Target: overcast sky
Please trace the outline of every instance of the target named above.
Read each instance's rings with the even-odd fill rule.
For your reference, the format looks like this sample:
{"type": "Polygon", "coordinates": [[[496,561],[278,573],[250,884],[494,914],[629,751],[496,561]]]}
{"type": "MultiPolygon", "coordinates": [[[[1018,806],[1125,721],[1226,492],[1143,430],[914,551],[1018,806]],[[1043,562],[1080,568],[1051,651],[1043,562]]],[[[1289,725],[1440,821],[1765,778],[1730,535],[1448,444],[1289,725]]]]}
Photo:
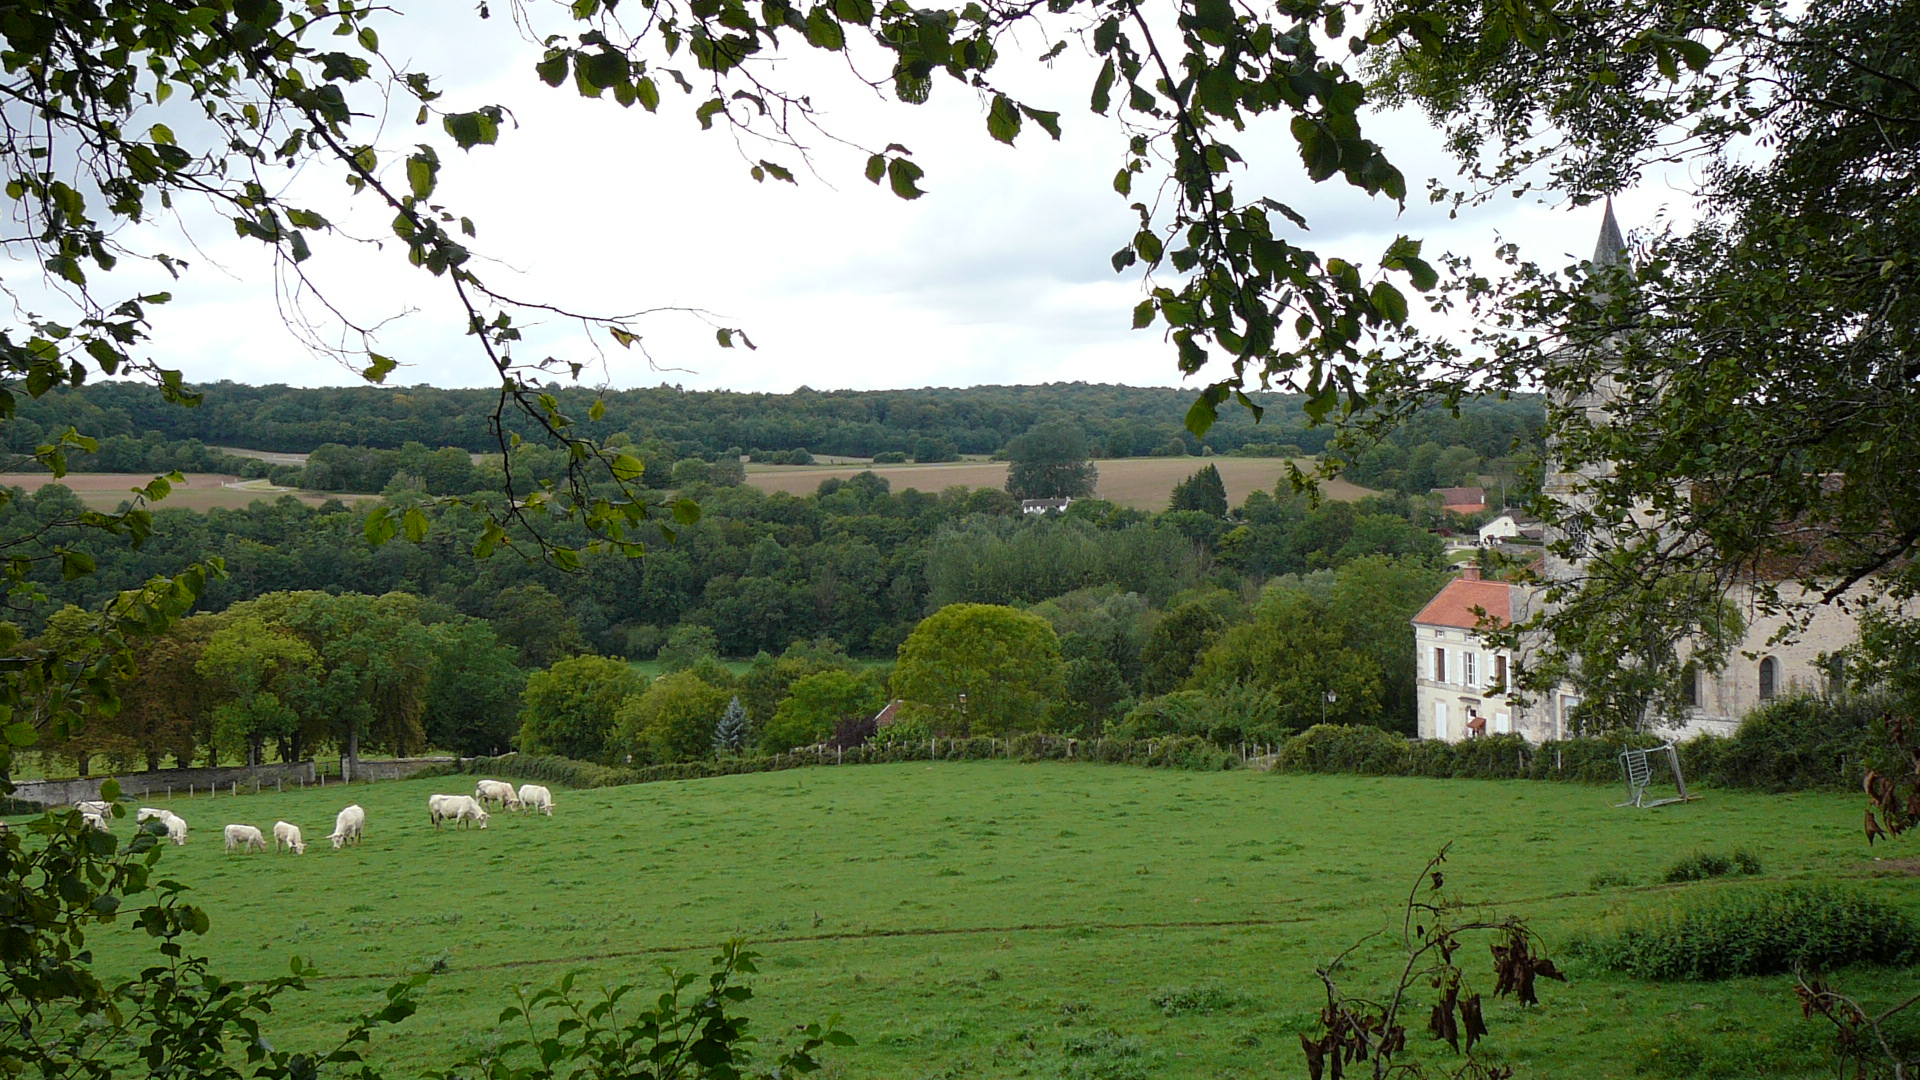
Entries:
{"type": "MultiPolygon", "coordinates": [[[[687,98],[669,92],[657,116],[543,86],[531,72],[536,53],[500,17],[483,22],[461,4],[426,17],[390,18],[381,33],[388,53],[438,75],[453,109],[498,101],[518,118],[495,146],[464,155],[404,113],[385,133],[389,146],[436,141],[445,162],[439,199],[479,224],[478,248],[499,261],[489,272],[523,296],[605,314],[670,305],[700,308],[752,335],[757,351],[716,349],[711,328],[692,316],[661,314],[645,324],[654,363],[618,350],[589,379],[623,387],[664,383],[745,390],[868,389],[1078,380],[1146,385],[1183,385],[1161,333],[1128,329],[1143,287],[1137,269],[1116,276],[1107,260],[1135,229],[1133,214],[1109,186],[1123,145],[1112,123],[1087,111],[1088,68],[1068,56],[1050,71],[1013,57],[1003,66],[1025,100],[1062,111],[1065,138],[1056,144],[1031,127],[1013,148],[989,140],[979,99],[942,76],[929,105],[913,108],[876,98],[819,57],[786,61],[782,75],[810,89],[830,128],[864,145],[904,142],[927,171],[925,198],[903,203],[859,176],[865,155],[825,146],[798,186],[754,183],[728,135],[697,130],[687,98]]],[[[1335,183],[1308,184],[1279,117],[1236,139],[1251,166],[1235,183],[1241,200],[1267,193],[1303,211],[1314,228],[1307,245],[1372,261],[1399,232],[1484,258],[1499,236],[1520,242],[1526,255],[1556,267],[1591,251],[1601,211],[1505,199],[1452,221],[1422,198],[1426,177],[1448,172],[1434,132],[1416,115],[1376,116],[1370,131],[1407,175],[1413,197],[1405,214],[1335,183]]],[[[306,350],[283,324],[267,260],[218,221],[189,216],[199,250],[185,252],[193,265],[155,321],[156,355],[193,379],[333,385],[358,381],[344,366],[306,350]]],[[[386,250],[319,238],[313,266],[333,300],[365,323],[383,322],[378,346],[404,365],[388,382],[477,387],[493,378],[438,283],[386,250]]],[[[556,320],[534,330],[528,354],[592,359],[577,328],[556,320]]],[[[314,171],[293,183],[332,213],[347,202],[336,175],[314,171]]],[[[1624,198],[1620,215],[1629,229],[1659,206],[1658,194],[1624,198]]],[[[347,216],[361,236],[382,235],[386,214],[347,216]]]]}

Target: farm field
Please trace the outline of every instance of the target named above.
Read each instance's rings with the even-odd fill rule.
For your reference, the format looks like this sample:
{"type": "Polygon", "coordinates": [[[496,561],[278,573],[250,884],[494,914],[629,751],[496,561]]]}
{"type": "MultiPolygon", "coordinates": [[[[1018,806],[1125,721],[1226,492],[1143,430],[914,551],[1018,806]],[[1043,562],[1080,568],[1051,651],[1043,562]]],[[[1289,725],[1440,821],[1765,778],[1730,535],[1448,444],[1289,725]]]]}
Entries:
{"type": "MultiPolygon", "coordinates": [[[[415,1018],[375,1039],[369,1054],[398,1077],[506,1036],[494,1025],[514,986],[541,987],[577,970],[587,986],[636,980],[652,990],[662,962],[699,972],[718,943],[740,934],[763,954],[749,1013],[766,1043],[800,1022],[837,1011],[860,1045],[833,1054],[832,1077],[1242,1078],[1305,1075],[1296,1037],[1323,1001],[1313,968],[1354,941],[1394,924],[1411,878],[1443,841],[1456,843],[1446,874],[1461,896],[1491,901],[1487,913],[1529,915],[1554,953],[1571,932],[1628,908],[1727,884],[1591,889],[1595,872],[1622,870],[1645,883],[1681,854],[1744,847],[1761,857],[1765,878],[1848,877],[1908,908],[1920,906],[1920,879],[1872,858],[1860,839],[1857,797],[1709,792],[1702,802],[1644,811],[1612,808],[1614,789],[1545,783],[1176,772],[1068,764],[922,763],[787,772],[589,791],[557,790],[554,819],[497,815],[488,831],[433,831],[423,808],[430,791],[470,791],[463,777],[171,803],[193,826],[193,841],[163,857],[161,875],[186,882],[214,925],[201,944],[229,976],[277,975],[299,953],[327,974],[277,1010],[268,1030],[278,1046],[320,1046],[399,977],[442,963],[415,1018]],[[230,820],[270,827],[277,817],[302,825],[311,844],[305,857],[223,855],[218,830],[230,820]],[[365,846],[334,853],[322,838],[348,800],[370,812],[365,846]],[[1208,986],[1227,999],[1216,1011],[1169,1014],[1153,1000],[1169,988],[1208,986]]],[[[1819,1050],[1820,1022],[1803,1020],[1786,977],[1661,985],[1585,971],[1575,963],[1570,984],[1543,983],[1541,1008],[1490,1004],[1491,1054],[1528,1078],[1831,1075],[1819,1050]]],[[[1861,969],[1839,973],[1840,984],[1884,1003],[1920,987],[1914,974],[1861,969]]],[[[131,926],[88,936],[105,967],[125,970],[142,961],[131,926]]],[[[1355,991],[1390,958],[1379,942],[1356,953],[1355,991]]]]}
{"type": "MultiPolygon", "coordinates": [[[[356,499],[377,497],[348,495],[276,488],[264,480],[241,481],[237,476],[188,472],[185,485],[175,485],[167,498],[154,505],[154,509],[183,509],[202,511],[215,508],[241,509],[257,501],[271,501],[289,493],[315,507],[329,498],[339,498],[350,503],[356,499]]],[[[155,473],[70,473],[57,480],[44,473],[0,473],[0,485],[17,486],[33,492],[48,484],[58,483],[68,487],[90,508],[110,511],[132,498],[131,489],[150,482],[155,473]]]]}
{"type": "MultiPolygon", "coordinates": [[[[1096,461],[1099,474],[1096,496],[1124,506],[1155,511],[1166,510],[1172,487],[1209,463],[1218,466],[1231,504],[1239,505],[1253,489],[1271,490],[1285,472],[1285,460],[1218,456],[1203,459],[1190,457],[1108,459],[1096,461]]],[[[971,487],[1003,487],[1006,479],[1007,464],[981,461],[919,465],[795,466],[749,465],[746,482],[765,490],[809,495],[828,477],[846,478],[869,470],[890,480],[893,490],[913,488],[934,493],[955,484],[971,487]]],[[[1327,498],[1353,502],[1374,492],[1338,478],[1321,486],[1327,498]]],[[[1311,459],[1297,459],[1302,470],[1312,467],[1311,459]]]]}

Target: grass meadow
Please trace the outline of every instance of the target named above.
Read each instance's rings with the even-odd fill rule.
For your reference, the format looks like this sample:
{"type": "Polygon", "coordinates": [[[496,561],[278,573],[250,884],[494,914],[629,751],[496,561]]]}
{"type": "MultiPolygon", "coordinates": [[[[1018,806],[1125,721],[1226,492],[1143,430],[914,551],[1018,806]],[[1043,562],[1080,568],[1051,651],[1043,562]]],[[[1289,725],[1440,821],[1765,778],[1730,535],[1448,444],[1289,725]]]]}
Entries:
{"type": "MultiPolygon", "coordinates": [[[[1649,885],[1667,864],[1694,851],[1746,848],[1763,861],[1762,879],[1849,878],[1907,908],[1920,907],[1920,884],[1905,863],[1876,861],[1861,841],[1857,797],[1710,792],[1701,802],[1650,810],[1614,809],[1615,789],[1544,783],[1151,771],[1120,767],[980,762],[828,768],[557,794],[554,819],[497,815],[488,831],[433,831],[425,816],[429,792],[470,790],[462,777],[173,802],[193,836],[161,863],[213,917],[204,948],[230,976],[273,976],[299,953],[326,973],[271,1020],[278,1046],[319,1045],[398,977],[439,964],[418,1016],[374,1041],[371,1056],[397,1077],[504,1037],[494,1022],[516,985],[539,987],[577,970],[588,983],[657,982],[661,962],[701,971],[717,943],[740,934],[763,954],[750,1013],[767,1042],[795,1023],[837,1011],[860,1045],[832,1057],[831,1077],[1245,1078],[1305,1075],[1297,1041],[1322,1001],[1315,963],[1397,920],[1411,878],[1441,843],[1454,841],[1448,885],[1496,913],[1529,915],[1552,949],[1576,931],[1639,907],[1738,884],[1649,885]],[[223,854],[219,829],[232,820],[270,828],[279,817],[301,824],[311,844],[305,857],[223,854]],[[324,842],[335,810],[352,800],[370,813],[365,846],[336,853],[324,842]],[[1604,873],[1625,873],[1641,886],[1594,888],[1604,873]]],[[[1491,1005],[1489,1053],[1529,1077],[1827,1076],[1820,1022],[1803,1020],[1786,977],[1657,985],[1574,966],[1571,984],[1544,983],[1541,1008],[1491,1005]]],[[[1879,1002],[1920,988],[1907,971],[1852,969],[1837,981],[1879,1002]]],[[[128,927],[92,936],[103,966],[125,972],[144,960],[128,927]]],[[[1357,952],[1356,992],[1392,958],[1380,939],[1357,952]]],[[[1489,993],[1489,963],[1468,957],[1489,993]]]]}

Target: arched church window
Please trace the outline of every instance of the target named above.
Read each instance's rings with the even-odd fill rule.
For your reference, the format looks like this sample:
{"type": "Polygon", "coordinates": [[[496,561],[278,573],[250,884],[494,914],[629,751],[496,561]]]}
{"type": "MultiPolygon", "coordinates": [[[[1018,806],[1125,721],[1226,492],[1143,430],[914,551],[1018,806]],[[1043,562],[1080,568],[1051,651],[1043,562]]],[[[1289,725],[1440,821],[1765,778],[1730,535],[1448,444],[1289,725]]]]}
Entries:
{"type": "Polygon", "coordinates": [[[1759,671],[1759,696],[1761,700],[1769,700],[1776,696],[1778,685],[1778,660],[1773,657],[1766,657],[1760,662],[1759,671]]]}

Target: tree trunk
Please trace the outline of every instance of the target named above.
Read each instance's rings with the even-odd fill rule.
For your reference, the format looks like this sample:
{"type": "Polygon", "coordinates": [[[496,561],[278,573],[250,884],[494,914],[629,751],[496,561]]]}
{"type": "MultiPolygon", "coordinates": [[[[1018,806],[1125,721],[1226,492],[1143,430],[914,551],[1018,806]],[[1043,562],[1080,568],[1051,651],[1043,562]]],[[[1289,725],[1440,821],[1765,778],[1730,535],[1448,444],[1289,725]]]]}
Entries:
{"type": "Polygon", "coordinates": [[[161,765],[161,760],[162,754],[154,750],[148,750],[145,754],[147,765],[147,771],[151,772],[160,770],[161,765]]]}
{"type": "Polygon", "coordinates": [[[350,781],[357,770],[359,735],[356,727],[350,727],[349,732],[343,771],[345,775],[343,779],[350,781]]]}

